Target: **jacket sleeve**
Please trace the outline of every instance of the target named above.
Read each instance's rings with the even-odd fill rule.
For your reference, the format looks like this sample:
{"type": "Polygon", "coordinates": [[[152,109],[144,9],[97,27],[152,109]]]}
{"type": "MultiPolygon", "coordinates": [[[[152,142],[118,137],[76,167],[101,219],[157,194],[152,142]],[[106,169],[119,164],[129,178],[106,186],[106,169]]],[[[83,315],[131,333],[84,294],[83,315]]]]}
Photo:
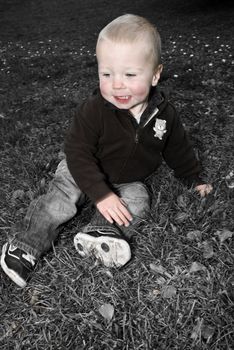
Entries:
{"type": "Polygon", "coordinates": [[[170,126],[169,135],[165,147],[163,151],[163,156],[166,162],[174,171],[175,177],[179,178],[189,186],[196,185],[204,183],[199,176],[200,171],[201,173],[201,168],[200,164],[195,155],[192,145],[184,128],[179,117],[176,112],[173,106],[171,106],[172,110],[171,117],[172,115],[170,126]]]}
{"type": "Polygon", "coordinates": [[[74,179],[81,191],[87,195],[94,203],[106,195],[111,191],[110,187],[104,174],[101,170],[97,156],[96,157],[98,148],[100,134],[102,129],[100,113],[93,103],[85,102],[79,109],[74,118],[72,124],[65,140],[65,151],[68,167],[74,179]]]}

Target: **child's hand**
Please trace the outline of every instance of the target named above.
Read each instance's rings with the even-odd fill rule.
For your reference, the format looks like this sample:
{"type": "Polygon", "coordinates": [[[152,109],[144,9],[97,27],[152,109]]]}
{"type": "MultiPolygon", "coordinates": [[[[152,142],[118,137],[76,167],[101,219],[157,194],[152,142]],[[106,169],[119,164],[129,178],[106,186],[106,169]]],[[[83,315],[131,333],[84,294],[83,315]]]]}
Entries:
{"type": "Polygon", "coordinates": [[[108,195],[108,196],[101,200],[96,203],[97,208],[101,214],[105,217],[105,219],[111,223],[115,222],[119,225],[129,226],[129,223],[132,219],[132,217],[128,210],[127,211],[126,205],[120,197],[113,193],[112,193],[108,195]]]}
{"type": "Polygon", "coordinates": [[[208,184],[201,184],[203,185],[199,185],[195,187],[195,190],[202,196],[200,197],[204,197],[210,193],[213,189],[212,185],[208,184]]]}

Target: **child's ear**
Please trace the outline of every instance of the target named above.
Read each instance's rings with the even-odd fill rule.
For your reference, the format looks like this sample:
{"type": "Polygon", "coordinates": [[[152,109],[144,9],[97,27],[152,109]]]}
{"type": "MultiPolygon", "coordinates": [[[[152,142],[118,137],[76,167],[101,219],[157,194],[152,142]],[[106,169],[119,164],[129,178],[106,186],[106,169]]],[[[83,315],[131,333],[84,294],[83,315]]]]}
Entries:
{"type": "Polygon", "coordinates": [[[153,77],[152,82],[152,86],[156,86],[159,80],[163,69],[163,65],[161,63],[156,69],[154,74],[153,77]]]}

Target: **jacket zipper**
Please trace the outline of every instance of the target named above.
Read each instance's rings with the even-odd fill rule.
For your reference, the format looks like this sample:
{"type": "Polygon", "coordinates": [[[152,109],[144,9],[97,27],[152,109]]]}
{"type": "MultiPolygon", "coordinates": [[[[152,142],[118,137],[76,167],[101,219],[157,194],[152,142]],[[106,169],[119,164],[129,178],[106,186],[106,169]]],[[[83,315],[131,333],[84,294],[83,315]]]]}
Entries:
{"type": "Polygon", "coordinates": [[[135,143],[138,144],[139,140],[139,133],[140,129],[143,129],[156,115],[157,113],[158,115],[159,109],[156,107],[152,114],[149,116],[148,120],[144,123],[143,127],[138,127],[137,131],[136,129],[135,138],[135,143]]]}
{"type": "MultiPolygon", "coordinates": [[[[138,127],[135,132],[135,137],[134,142],[135,140],[135,145],[133,149],[131,151],[122,168],[120,171],[118,179],[119,179],[121,175],[124,170],[124,168],[125,168],[129,158],[131,155],[135,150],[136,146],[139,142],[139,135],[140,129],[143,129],[149,122],[159,111],[159,110],[160,109],[156,108],[153,113],[152,113],[148,119],[144,124],[143,127],[138,127]]],[[[129,113],[129,114],[131,117],[133,116],[129,113]]]]}
{"type": "Polygon", "coordinates": [[[135,143],[138,144],[139,138],[139,129],[137,129],[135,135],[135,143]]]}

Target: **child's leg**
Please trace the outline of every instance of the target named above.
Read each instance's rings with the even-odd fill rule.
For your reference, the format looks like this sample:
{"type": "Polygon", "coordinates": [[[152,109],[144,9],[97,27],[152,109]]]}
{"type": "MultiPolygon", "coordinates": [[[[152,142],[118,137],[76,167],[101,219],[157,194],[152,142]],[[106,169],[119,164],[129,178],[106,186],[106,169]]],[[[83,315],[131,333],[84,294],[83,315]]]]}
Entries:
{"type": "Polygon", "coordinates": [[[132,214],[133,220],[128,228],[121,226],[111,224],[100,214],[97,209],[90,223],[86,226],[85,231],[87,228],[98,229],[106,229],[115,230],[115,227],[122,231],[127,232],[133,228],[140,224],[150,210],[150,199],[149,194],[147,188],[143,183],[139,182],[131,182],[133,183],[115,184],[114,187],[116,192],[122,199],[126,203],[128,211],[132,214]]]}
{"type": "Polygon", "coordinates": [[[25,287],[38,258],[51,247],[59,232],[58,227],[73,217],[77,213],[76,204],[84,201],[85,197],[81,192],[75,183],[67,167],[66,161],[64,160],[59,164],[53,180],[50,185],[48,192],[32,202],[29,207],[26,215],[21,225],[21,229],[16,234],[12,241],[4,245],[2,249],[1,262],[1,267],[10,278],[20,287],[25,287]]]}
{"type": "Polygon", "coordinates": [[[142,221],[146,217],[150,210],[150,199],[149,194],[147,188],[143,183],[139,182],[135,182],[131,183],[128,183],[116,185],[115,186],[122,200],[126,203],[127,207],[133,218],[133,220],[128,227],[121,226],[120,228],[124,236],[130,238],[136,231],[136,229],[142,221]]]}
{"type": "Polygon", "coordinates": [[[48,192],[32,202],[29,207],[26,215],[22,223],[20,231],[16,233],[14,238],[11,243],[15,246],[29,253],[37,259],[45,252],[50,249],[59,232],[58,227],[73,217],[77,211],[76,204],[84,201],[85,197],[77,186],[68,169],[66,161],[64,158],[59,164],[55,173],[55,176],[50,185],[48,192]]]}
{"type": "MultiPolygon", "coordinates": [[[[90,223],[88,227],[95,229],[115,230],[115,227],[122,231],[123,234],[130,238],[131,234],[135,229],[142,221],[150,210],[150,199],[147,188],[143,183],[139,182],[133,182],[129,183],[114,185],[117,193],[127,205],[127,208],[131,214],[133,218],[133,220],[129,226],[129,227],[114,225],[109,223],[97,210],[90,223]]],[[[84,229],[87,230],[87,228],[84,229]]]]}
{"type": "Polygon", "coordinates": [[[100,259],[107,266],[123,266],[130,260],[131,256],[130,246],[127,242],[126,238],[130,238],[134,234],[137,227],[150,209],[150,202],[148,193],[146,187],[140,182],[134,182],[134,183],[115,185],[116,190],[126,204],[133,217],[133,221],[129,227],[119,226],[111,224],[97,211],[89,224],[84,227],[74,238],[75,246],[81,256],[93,255],[100,259]]]}

